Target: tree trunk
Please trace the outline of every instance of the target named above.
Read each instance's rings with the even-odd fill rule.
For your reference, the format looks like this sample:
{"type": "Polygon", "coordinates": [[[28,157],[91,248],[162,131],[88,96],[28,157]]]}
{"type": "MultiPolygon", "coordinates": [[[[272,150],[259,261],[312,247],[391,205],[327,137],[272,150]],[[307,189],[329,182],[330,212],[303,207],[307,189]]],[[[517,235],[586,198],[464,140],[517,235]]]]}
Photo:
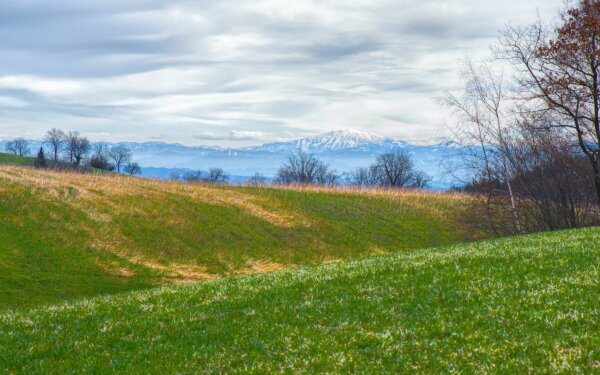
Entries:
{"type": "Polygon", "coordinates": [[[514,220],[515,228],[517,232],[518,235],[522,234],[522,230],[519,216],[517,211],[515,197],[512,189],[512,185],[509,179],[507,177],[507,185],[508,187],[511,204],[512,212],[514,220]]]}
{"type": "Polygon", "coordinates": [[[600,172],[597,165],[593,165],[594,181],[597,197],[598,203],[600,206],[600,172]]]}

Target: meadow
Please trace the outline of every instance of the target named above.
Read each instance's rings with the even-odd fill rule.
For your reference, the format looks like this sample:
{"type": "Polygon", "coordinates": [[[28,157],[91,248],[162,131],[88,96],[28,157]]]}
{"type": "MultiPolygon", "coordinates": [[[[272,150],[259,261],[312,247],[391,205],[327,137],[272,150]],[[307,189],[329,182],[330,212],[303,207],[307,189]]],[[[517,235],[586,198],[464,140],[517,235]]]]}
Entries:
{"type": "Polygon", "coordinates": [[[479,239],[487,235],[472,229],[465,220],[469,205],[469,197],[454,194],[378,191],[347,191],[320,189],[215,186],[149,180],[112,174],[79,173],[38,170],[24,166],[32,163],[32,159],[0,155],[5,164],[0,168],[0,309],[35,306],[80,298],[167,285],[203,281],[234,275],[254,273],[327,263],[373,255],[444,245],[479,239]]]}
{"type": "Polygon", "coordinates": [[[483,241],[491,235],[474,223],[470,209],[475,198],[459,194],[407,191],[281,187],[220,186],[149,180],[108,173],[85,173],[33,169],[31,159],[0,155],[0,371],[8,373],[380,373],[591,373],[600,371],[600,311],[597,306],[599,292],[600,228],[593,228],[483,241]]]}
{"type": "Polygon", "coordinates": [[[356,260],[261,274],[231,277],[213,281],[132,292],[31,309],[11,310],[0,314],[0,367],[9,373],[364,373],[592,373],[600,371],[600,311],[598,307],[600,250],[600,230],[595,228],[511,238],[421,250],[411,250],[356,260]]]}

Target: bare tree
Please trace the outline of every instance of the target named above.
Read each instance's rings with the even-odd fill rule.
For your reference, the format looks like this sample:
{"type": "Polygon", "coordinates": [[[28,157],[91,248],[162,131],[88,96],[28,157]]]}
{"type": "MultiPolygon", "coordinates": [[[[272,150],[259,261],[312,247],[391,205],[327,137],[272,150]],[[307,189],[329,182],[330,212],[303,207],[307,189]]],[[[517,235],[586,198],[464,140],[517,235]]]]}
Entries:
{"type": "Polygon", "coordinates": [[[10,141],[6,144],[6,151],[15,155],[20,156],[26,156],[30,154],[29,145],[28,141],[22,138],[17,138],[16,140],[10,141]]]}
{"type": "Polygon", "coordinates": [[[418,189],[424,189],[428,187],[431,181],[432,180],[430,176],[425,173],[421,171],[414,171],[412,181],[410,185],[410,187],[418,189]]]}
{"type": "Polygon", "coordinates": [[[228,181],[230,177],[223,169],[219,168],[211,168],[208,173],[207,176],[202,179],[205,182],[213,184],[226,184],[228,181]]]}
{"type": "Polygon", "coordinates": [[[141,168],[139,164],[135,162],[131,162],[124,166],[124,172],[131,176],[137,175],[141,173],[141,168]]]}
{"type": "Polygon", "coordinates": [[[197,183],[202,182],[204,177],[204,173],[202,171],[198,170],[196,171],[189,171],[183,174],[182,179],[184,181],[190,183],[197,183]]]}
{"type": "Polygon", "coordinates": [[[108,154],[110,158],[114,163],[117,172],[119,173],[121,172],[121,168],[124,164],[128,163],[131,159],[131,153],[130,149],[123,145],[116,145],[109,150],[108,154]]]}
{"type": "MultiPolygon", "coordinates": [[[[512,216],[514,228],[517,233],[522,233],[520,220],[516,205],[516,200],[511,181],[511,170],[507,160],[508,148],[508,139],[516,122],[512,111],[510,98],[505,90],[505,81],[503,73],[494,70],[489,63],[485,62],[476,67],[470,60],[466,60],[461,74],[464,89],[458,96],[448,92],[446,97],[442,99],[442,103],[453,109],[458,121],[453,132],[452,142],[462,147],[461,161],[468,167],[481,171],[488,183],[489,188],[492,189],[492,181],[495,177],[495,173],[499,171],[511,203],[512,216]]],[[[488,196],[488,203],[493,193],[490,189],[488,196]]]]}
{"type": "Polygon", "coordinates": [[[369,167],[359,167],[354,171],[350,173],[349,179],[352,184],[359,186],[376,186],[382,184],[382,180],[380,170],[376,165],[373,165],[369,167]]]}
{"type": "Polygon", "coordinates": [[[518,81],[520,93],[527,111],[543,114],[549,111],[555,114],[555,121],[549,124],[545,122],[546,129],[559,128],[571,135],[589,162],[593,176],[597,198],[600,203],[600,0],[579,0],[574,7],[561,14],[559,28],[553,29],[543,24],[541,20],[529,27],[508,27],[500,39],[500,46],[496,51],[497,55],[513,63],[519,72],[518,81]]]}
{"type": "Polygon", "coordinates": [[[67,133],[67,142],[66,149],[67,157],[70,163],[75,167],[79,167],[89,152],[91,147],[88,139],[80,135],[79,131],[71,131],[67,133]]]}
{"type": "Polygon", "coordinates": [[[204,172],[200,170],[186,172],[182,177],[182,180],[189,183],[195,183],[218,184],[226,184],[229,180],[230,176],[221,168],[211,168],[208,172],[204,172]]]}
{"type": "Polygon", "coordinates": [[[61,152],[64,146],[67,142],[67,136],[64,131],[54,128],[47,132],[43,140],[50,145],[52,153],[53,160],[58,161],[61,152]]]}
{"type": "Polygon", "coordinates": [[[350,174],[350,183],[360,186],[407,187],[416,188],[425,188],[430,181],[430,177],[421,171],[416,170],[410,154],[403,150],[397,150],[379,155],[373,165],[359,168],[350,174]]]}
{"type": "MultiPolygon", "coordinates": [[[[510,140],[506,145],[506,159],[512,172],[510,176],[514,193],[517,198],[517,206],[521,219],[522,231],[532,232],[594,225],[598,223],[598,216],[595,207],[595,190],[592,176],[589,172],[589,164],[570,138],[559,129],[541,130],[543,126],[539,121],[554,121],[551,119],[532,116],[520,119],[510,140]]],[[[489,223],[497,234],[514,234],[514,228],[507,228],[505,224],[507,220],[505,207],[511,207],[505,196],[500,192],[504,184],[501,164],[493,164],[490,179],[481,175],[464,188],[468,191],[478,193],[492,190],[493,199],[491,213],[489,202],[487,207],[489,223]]]]}
{"type": "Polygon", "coordinates": [[[249,178],[246,184],[250,186],[262,186],[267,184],[268,182],[267,178],[263,175],[262,174],[257,172],[255,175],[249,178]]]}
{"type": "Polygon", "coordinates": [[[296,150],[289,155],[287,160],[278,171],[276,181],[283,184],[334,184],[339,178],[335,170],[331,170],[326,164],[312,154],[300,150],[296,150]]]}
{"type": "Polygon", "coordinates": [[[321,162],[317,167],[314,179],[314,183],[321,185],[328,186],[332,186],[337,184],[340,177],[336,170],[332,169],[327,165],[321,162]]]}
{"type": "Polygon", "coordinates": [[[375,167],[379,172],[382,185],[392,187],[402,187],[409,186],[414,176],[414,166],[409,154],[403,150],[396,150],[396,151],[385,153],[378,156],[376,160],[375,167]]]}
{"type": "Polygon", "coordinates": [[[525,198],[521,207],[528,215],[536,220],[529,220],[529,231],[554,230],[566,228],[575,228],[590,224],[592,209],[595,205],[594,183],[584,156],[580,153],[575,152],[575,146],[570,138],[558,129],[540,130],[543,125],[526,121],[521,124],[519,138],[509,146],[510,153],[508,158],[514,171],[513,180],[513,186],[517,195],[525,198]]]}
{"type": "Polygon", "coordinates": [[[93,153],[89,161],[89,165],[90,167],[102,170],[111,171],[116,167],[109,162],[108,153],[108,149],[106,145],[101,143],[93,145],[93,153]]]}

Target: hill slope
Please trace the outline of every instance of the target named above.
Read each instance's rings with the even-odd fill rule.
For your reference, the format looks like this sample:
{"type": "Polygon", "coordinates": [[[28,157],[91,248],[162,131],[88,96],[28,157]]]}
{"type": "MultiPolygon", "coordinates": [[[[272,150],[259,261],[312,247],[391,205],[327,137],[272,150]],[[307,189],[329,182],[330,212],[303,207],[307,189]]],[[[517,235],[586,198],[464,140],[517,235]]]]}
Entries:
{"type": "Polygon", "coordinates": [[[598,308],[600,247],[600,229],[589,229],[499,240],[439,249],[413,251],[303,269],[224,279],[205,283],[132,293],[33,310],[0,314],[0,365],[9,371],[57,373],[105,372],[154,373],[227,373],[238,372],[269,373],[280,372],[399,373],[410,372],[435,373],[460,371],[468,373],[590,373],[600,369],[600,312],[598,308]]]}
{"type": "Polygon", "coordinates": [[[35,158],[31,157],[23,157],[15,155],[3,153],[0,153],[0,165],[12,165],[29,166],[33,166],[35,163],[35,158]]]}
{"type": "Polygon", "coordinates": [[[460,223],[469,203],[464,196],[409,192],[389,193],[368,193],[281,189],[206,186],[154,181],[115,175],[98,175],[42,171],[24,167],[0,166],[0,308],[27,306],[73,298],[181,282],[204,280],[226,275],[257,272],[327,262],[373,254],[406,250],[453,243],[478,237],[460,223]]]}

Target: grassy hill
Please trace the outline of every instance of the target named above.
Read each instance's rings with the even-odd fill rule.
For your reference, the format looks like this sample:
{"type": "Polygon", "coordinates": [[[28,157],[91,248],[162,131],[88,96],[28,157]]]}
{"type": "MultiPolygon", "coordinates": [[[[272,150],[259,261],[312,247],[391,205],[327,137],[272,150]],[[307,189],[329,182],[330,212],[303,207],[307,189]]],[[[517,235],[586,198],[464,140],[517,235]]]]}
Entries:
{"type": "Polygon", "coordinates": [[[405,373],[591,373],[600,371],[600,311],[598,307],[600,264],[600,229],[587,229],[499,240],[425,250],[416,250],[346,262],[257,275],[233,277],[209,282],[141,291],[24,311],[7,312],[0,316],[0,366],[9,372],[46,373],[116,372],[121,373],[271,373],[278,372],[405,373]]]}
{"type": "Polygon", "coordinates": [[[31,157],[23,157],[15,155],[3,153],[0,153],[0,165],[12,165],[29,166],[33,166],[35,163],[35,158],[31,157]]]}
{"type": "MultiPolygon", "coordinates": [[[[0,167],[0,309],[31,306],[77,298],[177,283],[208,280],[227,275],[251,273],[330,262],[370,255],[448,244],[479,238],[463,221],[469,202],[465,196],[414,192],[345,192],[310,189],[306,190],[189,185],[171,182],[153,181],[110,174],[84,174],[36,170],[32,168],[5,165],[0,167]]],[[[25,164],[29,160],[11,157],[4,162],[25,164]]]]}

